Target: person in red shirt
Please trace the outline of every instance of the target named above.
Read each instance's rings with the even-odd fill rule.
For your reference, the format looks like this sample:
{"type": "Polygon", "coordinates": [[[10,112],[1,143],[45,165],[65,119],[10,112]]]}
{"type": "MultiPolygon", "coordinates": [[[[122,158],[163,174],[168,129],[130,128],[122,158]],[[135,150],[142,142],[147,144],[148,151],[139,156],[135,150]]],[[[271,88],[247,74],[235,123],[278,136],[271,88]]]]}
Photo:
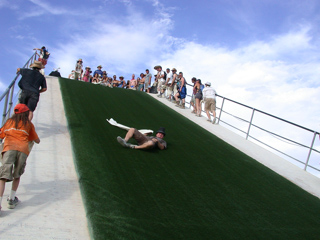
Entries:
{"type": "Polygon", "coordinates": [[[30,152],[29,147],[29,142],[33,142],[40,143],[40,140],[35,130],[35,127],[29,119],[29,115],[30,109],[24,104],[20,104],[20,103],[15,106],[14,111],[14,115],[6,121],[6,122],[0,130],[0,139],[4,139],[3,146],[1,161],[2,165],[0,168],[0,214],[1,212],[1,204],[5,188],[5,183],[12,181],[12,189],[9,196],[7,200],[8,204],[8,208],[13,209],[19,203],[19,199],[15,196],[20,182],[20,177],[24,172],[27,158],[30,152]]]}

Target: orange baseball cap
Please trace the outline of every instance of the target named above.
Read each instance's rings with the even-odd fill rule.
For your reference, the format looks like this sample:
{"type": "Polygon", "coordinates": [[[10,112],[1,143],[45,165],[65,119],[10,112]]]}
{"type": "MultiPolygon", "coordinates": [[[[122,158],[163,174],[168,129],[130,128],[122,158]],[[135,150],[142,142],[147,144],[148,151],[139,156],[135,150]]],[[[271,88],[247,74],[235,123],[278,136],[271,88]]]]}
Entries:
{"type": "Polygon", "coordinates": [[[27,105],[19,103],[19,104],[16,105],[14,109],[14,113],[17,114],[29,111],[30,110],[27,106],[27,105]]]}

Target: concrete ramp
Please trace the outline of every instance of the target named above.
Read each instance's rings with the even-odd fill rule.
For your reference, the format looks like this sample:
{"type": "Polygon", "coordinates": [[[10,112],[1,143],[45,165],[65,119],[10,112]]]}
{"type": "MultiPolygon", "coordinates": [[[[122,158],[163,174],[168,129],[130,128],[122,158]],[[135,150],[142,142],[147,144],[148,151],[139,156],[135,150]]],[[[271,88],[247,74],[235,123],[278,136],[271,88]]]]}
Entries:
{"type": "Polygon", "coordinates": [[[28,158],[26,170],[21,180],[17,195],[21,202],[16,208],[11,210],[7,208],[6,198],[11,190],[11,183],[6,184],[5,194],[2,203],[2,213],[0,217],[0,239],[72,239],[81,240],[90,239],[85,213],[73,160],[71,144],[63,106],[58,78],[54,77],[47,77],[48,91],[41,94],[39,103],[34,115],[33,122],[41,141],[39,145],[35,144],[31,153],[28,158]]]}

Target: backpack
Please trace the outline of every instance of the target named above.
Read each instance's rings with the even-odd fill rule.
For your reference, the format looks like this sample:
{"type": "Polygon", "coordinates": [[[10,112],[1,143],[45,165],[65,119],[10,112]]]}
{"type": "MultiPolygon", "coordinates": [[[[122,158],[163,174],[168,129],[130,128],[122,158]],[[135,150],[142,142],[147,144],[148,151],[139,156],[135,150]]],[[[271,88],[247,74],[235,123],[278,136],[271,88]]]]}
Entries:
{"type": "Polygon", "coordinates": [[[204,88],[204,85],[202,83],[200,86],[200,91],[202,92],[204,88]]]}
{"type": "Polygon", "coordinates": [[[166,71],[162,71],[164,72],[164,76],[163,79],[166,80],[167,79],[167,75],[166,71]]]}
{"type": "Polygon", "coordinates": [[[47,50],[43,50],[44,54],[43,59],[48,59],[50,55],[50,54],[47,50]]]}

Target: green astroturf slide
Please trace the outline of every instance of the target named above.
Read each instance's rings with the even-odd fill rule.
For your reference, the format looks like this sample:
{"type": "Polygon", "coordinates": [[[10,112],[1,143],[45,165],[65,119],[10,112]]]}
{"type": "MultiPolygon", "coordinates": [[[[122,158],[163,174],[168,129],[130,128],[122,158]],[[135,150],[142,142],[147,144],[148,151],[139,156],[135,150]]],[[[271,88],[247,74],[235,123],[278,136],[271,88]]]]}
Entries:
{"type": "Polygon", "coordinates": [[[179,239],[199,240],[204,239],[291,239],[320,239],[320,200],[285,179],[156,100],[146,93],[123,89],[112,88],[61,78],[60,83],[72,144],[76,168],[84,201],[92,239],[160,240],[179,239]],[[135,150],[122,147],[116,140],[117,136],[125,137],[126,131],[109,124],[106,119],[112,118],[121,124],[139,129],[151,129],[155,131],[161,127],[166,127],[168,149],[163,151],[157,150],[135,150]]]}

